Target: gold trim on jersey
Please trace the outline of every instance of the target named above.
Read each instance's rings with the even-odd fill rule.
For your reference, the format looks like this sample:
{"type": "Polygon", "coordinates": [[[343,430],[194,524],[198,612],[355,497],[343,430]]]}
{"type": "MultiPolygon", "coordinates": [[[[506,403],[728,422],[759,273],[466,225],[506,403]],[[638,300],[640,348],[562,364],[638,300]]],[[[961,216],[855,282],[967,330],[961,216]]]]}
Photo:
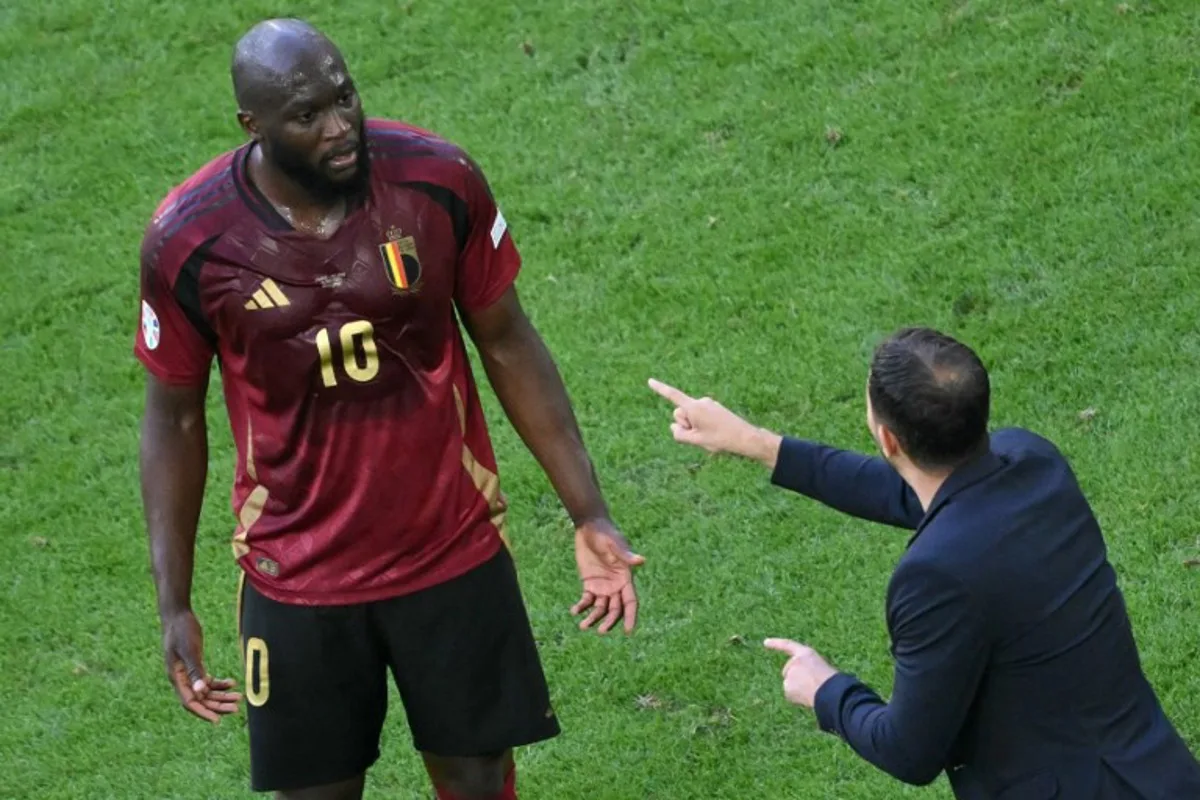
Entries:
{"type": "Polygon", "coordinates": [[[477,460],[466,442],[466,414],[465,405],[457,386],[453,386],[454,396],[461,429],[464,439],[462,455],[462,463],[476,488],[484,497],[489,507],[491,522],[495,525],[504,544],[511,549],[511,544],[507,534],[506,521],[507,504],[502,494],[498,475],[477,460]]]}
{"type": "Polygon", "coordinates": [[[257,472],[254,459],[254,444],[251,420],[247,420],[247,437],[246,460],[246,470],[249,477],[257,483],[257,472]]]}
{"type": "Polygon", "coordinates": [[[239,559],[248,554],[251,550],[246,543],[249,529],[260,519],[269,496],[269,492],[265,486],[256,485],[243,504],[239,513],[239,521],[238,530],[233,539],[233,550],[235,559],[239,559]]]}
{"type": "Polygon", "coordinates": [[[235,560],[240,559],[249,553],[250,549],[246,542],[249,530],[261,517],[266,503],[269,498],[269,491],[264,485],[257,484],[258,480],[253,451],[253,436],[251,424],[247,422],[246,473],[256,484],[242,505],[238,515],[239,524],[232,541],[232,547],[235,560]]]}

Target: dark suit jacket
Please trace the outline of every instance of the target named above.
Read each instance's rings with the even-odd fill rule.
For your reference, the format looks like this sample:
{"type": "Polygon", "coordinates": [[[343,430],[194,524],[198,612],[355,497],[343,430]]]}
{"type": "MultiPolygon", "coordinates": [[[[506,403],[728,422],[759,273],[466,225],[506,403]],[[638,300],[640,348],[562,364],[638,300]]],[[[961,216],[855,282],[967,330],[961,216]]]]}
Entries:
{"type": "Polygon", "coordinates": [[[821,729],[838,734],[864,759],[908,784],[929,784],[944,770],[958,798],[1008,800],[1154,798],[1164,800],[1200,800],[1200,766],[1166,716],[1142,671],[1130,623],[1097,522],[1064,457],[1047,440],[1022,429],[1005,429],[992,435],[990,452],[957,469],[940,488],[926,513],[915,495],[886,461],[799,440],[785,439],[771,481],[855,516],[916,531],[889,584],[886,607],[894,661],[894,688],[889,703],[851,675],[839,673],[818,690],[815,709],[821,729]]]}

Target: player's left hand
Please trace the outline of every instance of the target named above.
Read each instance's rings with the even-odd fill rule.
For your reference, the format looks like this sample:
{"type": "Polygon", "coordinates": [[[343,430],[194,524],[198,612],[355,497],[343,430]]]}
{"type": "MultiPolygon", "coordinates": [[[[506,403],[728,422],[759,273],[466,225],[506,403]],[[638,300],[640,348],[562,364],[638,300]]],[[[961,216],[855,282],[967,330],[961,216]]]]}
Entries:
{"type": "Polygon", "coordinates": [[[824,683],[838,673],[812,648],[794,641],[784,639],[770,638],[764,641],[764,647],[787,654],[789,658],[782,670],[783,688],[786,699],[794,704],[813,709],[817,692],[824,683]]]}
{"type": "Polygon", "coordinates": [[[632,632],[636,623],[638,600],[631,571],[644,563],[645,558],[632,552],[628,542],[610,520],[592,520],[578,526],[575,535],[576,560],[582,583],[583,591],[579,601],[570,609],[573,616],[590,609],[590,613],[580,624],[580,630],[586,630],[602,618],[598,633],[605,634],[623,617],[626,634],[632,632]]]}

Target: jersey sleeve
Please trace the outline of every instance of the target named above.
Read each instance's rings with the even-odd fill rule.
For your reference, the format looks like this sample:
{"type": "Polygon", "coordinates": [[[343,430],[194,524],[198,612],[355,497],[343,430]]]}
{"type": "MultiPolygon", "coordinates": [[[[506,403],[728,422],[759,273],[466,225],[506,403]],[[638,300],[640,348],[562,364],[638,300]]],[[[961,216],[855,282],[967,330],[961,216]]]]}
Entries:
{"type": "Polygon", "coordinates": [[[184,269],[195,254],[186,252],[188,246],[162,242],[158,224],[153,222],[141,244],[140,323],[135,339],[134,354],[150,373],[165,383],[177,385],[194,385],[206,381],[214,354],[213,347],[197,328],[196,324],[185,309],[181,297],[189,276],[184,269]]]}
{"type": "Polygon", "coordinates": [[[483,310],[499,299],[515,280],[520,269],[521,259],[503,216],[496,204],[487,180],[477,164],[467,158],[468,167],[464,194],[467,203],[469,227],[465,245],[459,257],[456,280],[455,302],[467,312],[483,310]]]}

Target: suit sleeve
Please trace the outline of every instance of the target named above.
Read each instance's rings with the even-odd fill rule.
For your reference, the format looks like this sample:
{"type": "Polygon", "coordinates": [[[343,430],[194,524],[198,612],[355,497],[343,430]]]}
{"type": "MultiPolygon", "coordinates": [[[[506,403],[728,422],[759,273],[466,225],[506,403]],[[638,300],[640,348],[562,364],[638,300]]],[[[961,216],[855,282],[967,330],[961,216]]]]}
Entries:
{"type": "Polygon", "coordinates": [[[773,484],[803,494],[839,511],[867,520],[912,530],[918,526],[924,514],[917,496],[892,467],[883,459],[837,449],[809,441],[785,437],[771,479],[773,484]]]}
{"type": "Polygon", "coordinates": [[[909,784],[922,785],[932,782],[948,765],[952,749],[982,677],[989,655],[982,617],[971,598],[957,579],[929,567],[902,566],[894,576],[889,593],[889,622],[895,659],[893,693],[890,702],[885,703],[874,691],[849,674],[838,674],[823,685],[816,694],[815,709],[821,730],[838,734],[863,758],[890,775],[909,784]]]}
{"type": "Polygon", "coordinates": [[[465,194],[468,210],[468,235],[458,261],[455,294],[456,304],[466,312],[481,311],[499,299],[515,280],[520,269],[521,259],[503,215],[497,206],[485,176],[478,166],[470,158],[463,158],[467,165],[465,194]]]}
{"type": "Polygon", "coordinates": [[[179,259],[180,247],[160,242],[157,225],[152,225],[142,243],[141,260],[140,323],[135,339],[134,354],[147,370],[162,382],[175,385],[196,385],[206,381],[214,353],[212,345],[201,333],[182,305],[180,297],[184,288],[180,283],[181,269],[191,254],[179,259]]]}

